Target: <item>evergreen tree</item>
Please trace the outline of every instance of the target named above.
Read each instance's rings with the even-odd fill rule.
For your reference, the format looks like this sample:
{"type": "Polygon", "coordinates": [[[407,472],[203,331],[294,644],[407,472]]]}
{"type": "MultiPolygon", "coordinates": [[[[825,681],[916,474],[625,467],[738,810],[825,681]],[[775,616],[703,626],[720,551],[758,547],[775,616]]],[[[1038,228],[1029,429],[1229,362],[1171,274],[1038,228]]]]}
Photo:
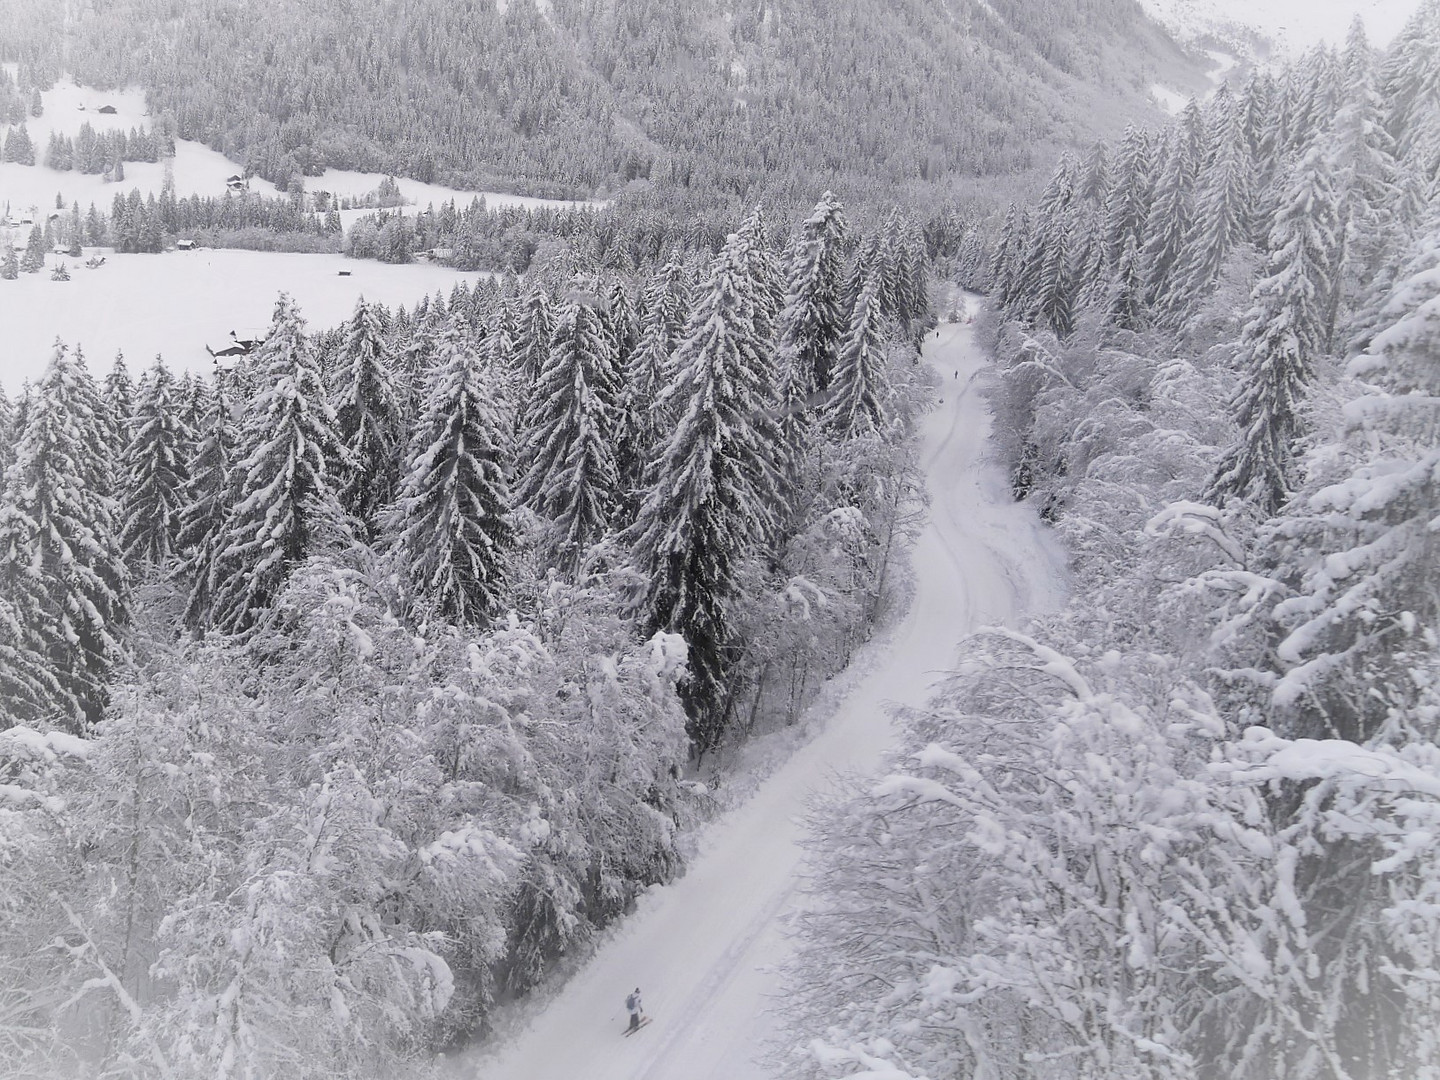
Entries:
{"type": "Polygon", "coordinates": [[[508,492],[499,450],[501,434],[488,387],[482,382],[478,357],[455,336],[447,336],[442,343],[445,359],[429,392],[427,409],[412,439],[407,473],[402,482],[392,528],[411,583],[445,617],[459,623],[482,624],[495,607],[503,584],[503,557],[512,540],[508,492]]]}
{"type": "Polygon", "coordinates": [[[25,124],[21,123],[18,127],[11,128],[4,142],[3,151],[0,155],[7,162],[33,166],[35,162],[34,146],[25,124]]]}
{"type": "Polygon", "coordinates": [[[724,730],[724,690],[728,653],[733,644],[727,616],[741,562],[766,539],[773,527],[778,485],[774,449],[776,436],[762,350],[755,338],[752,291],[744,277],[741,242],[733,236],[715,260],[710,277],[689,318],[676,358],[678,375],[664,395],[679,410],[675,429],[653,465],[653,481],[629,535],[634,565],[644,581],[641,605],[648,628],[682,633],[689,645],[690,677],[682,689],[693,739],[702,752],[715,747],[724,730]]]}
{"type": "Polygon", "coordinates": [[[135,389],[122,353],[117,352],[114,362],[104,381],[102,398],[104,407],[102,415],[107,450],[110,454],[110,460],[118,462],[123,456],[131,440],[131,427],[135,414],[135,389]]]}
{"type": "Polygon", "coordinates": [[[673,377],[672,356],[684,330],[689,301],[689,290],[684,268],[676,255],[654,274],[645,292],[644,316],[638,343],[624,371],[621,414],[616,439],[616,462],[623,499],[638,491],[644,481],[645,470],[670,430],[670,417],[659,401],[673,377]]]}
{"type": "Polygon", "coordinates": [[[186,484],[175,545],[182,558],[181,577],[189,586],[184,620],[191,629],[198,630],[205,626],[211,606],[212,568],[230,504],[230,469],[234,454],[234,435],[230,401],[224,386],[217,384],[207,401],[203,417],[196,428],[198,438],[193,456],[188,463],[186,484]]]}
{"type": "Polygon", "coordinates": [[[0,486],[3,486],[4,471],[13,463],[15,444],[17,440],[17,410],[0,387],[0,486]]]}
{"type": "Polygon", "coordinates": [[[361,522],[370,538],[374,538],[381,510],[392,501],[399,479],[403,441],[401,401],[390,370],[390,353],[377,312],[361,298],[346,326],[334,378],[337,433],[348,454],[339,494],[341,505],[361,522]]]}
{"type": "Polygon", "coordinates": [[[625,281],[617,275],[611,282],[606,295],[606,306],[603,312],[604,324],[614,343],[614,370],[622,372],[628,368],[639,339],[639,324],[636,309],[625,281]]]}
{"type": "Polygon", "coordinates": [[[866,283],[851,315],[850,324],[842,344],[826,409],[828,423],[842,439],[881,428],[885,357],[884,320],[880,307],[878,275],[873,274],[866,283]]]}
{"type": "Polygon", "coordinates": [[[17,280],[20,270],[20,263],[18,253],[7,229],[5,235],[0,238],[0,280],[17,280]]]}
{"type": "Polygon", "coordinates": [[[120,544],[130,568],[137,570],[145,565],[162,566],[175,554],[185,496],[186,468],[183,450],[188,434],[183,430],[182,409],[174,394],[174,379],[158,356],[143,389],[134,421],[134,433],[122,459],[124,523],[120,533],[120,544]]]}
{"type": "Polygon", "coordinates": [[[1329,146],[1330,162],[1339,203],[1338,258],[1341,270],[1327,316],[1327,348],[1342,320],[1362,345],[1368,330],[1361,312],[1377,310],[1391,281],[1386,269],[1384,251],[1405,249],[1397,234],[1394,208],[1399,201],[1398,172],[1393,141],[1384,126],[1383,104],[1374,86],[1374,75],[1361,25],[1353,27],[1346,55],[1346,99],[1334,119],[1329,146]]]}
{"type": "Polygon", "coordinates": [[[1170,129],[1155,185],[1150,214],[1146,221],[1146,234],[1142,250],[1146,269],[1146,302],[1151,306],[1157,306],[1165,295],[1181,258],[1185,238],[1191,226],[1195,164],[1191,156],[1190,140],[1183,126],[1178,124],[1170,129]]]}
{"type": "Polygon", "coordinates": [[[423,414],[427,404],[425,398],[439,361],[440,339],[443,329],[428,318],[418,318],[412,323],[401,308],[387,336],[395,368],[394,381],[405,425],[412,426],[423,414]]]}
{"type": "Polygon", "coordinates": [[[1136,238],[1131,237],[1127,242],[1110,284],[1107,300],[1106,316],[1111,325],[1123,330],[1138,331],[1145,327],[1147,309],[1144,301],[1145,281],[1142,256],[1136,238]]]}
{"type": "Polygon", "coordinates": [[[776,339],[777,321],[786,298],[786,284],[779,261],[770,245],[767,225],[761,207],[757,206],[745,220],[735,234],[739,244],[745,280],[752,292],[755,334],[758,341],[768,350],[776,339]]]}
{"type": "Polygon", "coordinates": [[[32,655],[36,645],[43,649],[44,665],[61,694],[42,711],[78,731],[100,720],[107,699],[109,672],[121,653],[119,630],[125,621],[126,571],[116,542],[117,510],[108,488],[98,392],[82,361],[59,341],[30,409],[16,448],[15,463],[7,470],[0,527],[0,578],[25,637],[17,644],[32,655]]]}
{"type": "Polygon", "coordinates": [[[1019,315],[1048,324],[1064,326],[1067,334],[1072,318],[1071,310],[1075,282],[1071,273],[1074,188],[1077,166],[1073,156],[1065,154],[1040,197],[1033,227],[1030,231],[1011,293],[1011,308],[1019,315]]]}
{"type": "Polygon", "coordinates": [[[532,284],[522,301],[516,326],[511,366],[521,377],[525,386],[533,385],[548,358],[549,345],[552,329],[552,321],[549,298],[543,289],[532,284]]]}
{"type": "Polygon", "coordinates": [[[238,435],[233,485],[234,497],[218,542],[208,581],[211,605],[207,624],[225,633],[241,633],[251,628],[265,614],[294,568],[315,549],[318,534],[326,524],[339,529],[341,518],[332,485],[332,466],[346,458],[338,439],[334,413],[326,402],[311,343],[305,338],[303,321],[291,298],[281,293],[265,341],[255,355],[262,389],[244,411],[238,435]]]}
{"type": "Polygon", "coordinates": [[[1318,148],[1312,149],[1298,166],[1286,205],[1270,234],[1270,252],[1264,277],[1254,286],[1253,306],[1240,343],[1245,369],[1234,403],[1241,437],[1222,459],[1209,488],[1212,500],[1232,496],[1252,499],[1264,513],[1274,513],[1286,500],[1294,487],[1293,463],[1296,444],[1302,433],[1301,407],[1315,376],[1315,357],[1323,350],[1326,306],[1332,282],[1336,219],[1335,200],[1325,159],[1318,148]]]}
{"type": "Polygon", "coordinates": [[[576,288],[558,309],[548,360],[536,386],[536,405],[521,457],[530,464],[515,494],[551,523],[543,557],[568,574],[574,574],[587,549],[605,535],[616,507],[619,483],[614,457],[618,386],[614,363],[614,345],[592,298],[576,288]]]}
{"type": "Polygon", "coordinates": [[[1163,302],[1172,325],[1181,325],[1201,302],[1213,292],[1226,259],[1248,236],[1251,219],[1251,165],[1236,104],[1228,93],[1212,102],[1213,116],[1210,144],[1214,152],[1197,185],[1194,212],[1184,239],[1179,262],[1163,302]]]}
{"type": "Polygon", "coordinates": [[[1110,149],[1106,140],[1096,140],[1080,169],[1076,189],[1078,198],[1097,209],[1103,207],[1112,186],[1111,175],[1110,149]]]}
{"type": "Polygon", "coordinates": [[[1433,664],[1434,634],[1440,623],[1440,600],[1433,585],[1440,549],[1434,524],[1440,502],[1440,354],[1440,213],[1432,213],[1429,229],[1416,244],[1383,308],[1371,348],[1352,362],[1349,371],[1365,390],[1348,412],[1356,426],[1345,472],[1300,504],[1285,521],[1278,580],[1299,584],[1298,594],[1276,608],[1277,619],[1287,633],[1276,650],[1284,671],[1275,702],[1288,711],[1302,704],[1300,736],[1339,737],[1371,745],[1377,740],[1434,739],[1433,727],[1422,721],[1425,684],[1414,673],[1433,664]]]}
{"type": "Polygon", "coordinates": [[[34,225],[29,234],[24,254],[21,259],[19,269],[27,273],[37,273],[45,266],[45,248],[43,232],[39,225],[34,225]]]}
{"type": "Polygon", "coordinates": [[[1008,208],[997,241],[994,246],[988,270],[988,280],[992,297],[1001,308],[1008,309],[1015,300],[1019,279],[1019,269],[1028,241],[1028,210],[1011,203],[1008,208]]]}
{"type": "Polygon", "coordinates": [[[843,269],[842,247],[849,229],[842,205],[831,192],[826,192],[803,224],[791,255],[785,301],[779,321],[785,417],[788,424],[802,417],[815,395],[829,388],[843,326],[840,307],[843,269]]]}

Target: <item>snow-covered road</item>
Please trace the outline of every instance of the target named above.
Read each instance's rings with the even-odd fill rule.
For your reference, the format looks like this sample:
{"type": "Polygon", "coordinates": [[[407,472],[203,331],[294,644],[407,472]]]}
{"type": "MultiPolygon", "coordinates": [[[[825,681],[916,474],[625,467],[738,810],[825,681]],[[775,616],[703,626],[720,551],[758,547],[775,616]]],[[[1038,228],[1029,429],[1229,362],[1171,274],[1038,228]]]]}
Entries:
{"type": "Polygon", "coordinates": [[[943,402],[926,420],[923,455],[932,502],[930,520],[914,549],[915,591],[909,613],[855,660],[866,672],[819,735],[769,778],[750,801],[711,827],[683,879],[649,892],[636,911],[533,1022],[494,1057],[465,1058],[461,1074],[479,1080],[769,1080],[771,1074],[753,1058],[773,1029],[771,1005],[779,988],[774,965],[787,953],[787,929],[801,899],[801,819],[808,793],[828,783],[836,773],[872,770],[894,738],[889,713],[894,705],[921,705],[952,659],[959,637],[982,624],[1015,622],[1023,613],[1056,601],[1061,589],[1061,556],[1032,513],[1010,501],[1004,477],[983,458],[990,421],[976,381],[986,362],[968,324],[944,324],[926,343],[925,355],[943,377],[943,402]],[[624,996],[638,984],[652,1023],[633,1038],[624,1038],[624,996]]]}

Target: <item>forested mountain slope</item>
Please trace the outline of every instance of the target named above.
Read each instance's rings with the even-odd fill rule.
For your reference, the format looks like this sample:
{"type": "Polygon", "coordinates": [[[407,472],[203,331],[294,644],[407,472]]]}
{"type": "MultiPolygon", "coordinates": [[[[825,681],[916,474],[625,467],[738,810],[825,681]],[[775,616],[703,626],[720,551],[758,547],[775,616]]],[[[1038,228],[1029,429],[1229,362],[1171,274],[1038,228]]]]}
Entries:
{"type": "Polygon", "coordinates": [[[911,714],[889,778],[862,786],[818,820],[814,873],[820,889],[785,1000],[795,1016],[793,1078],[1043,1077],[1047,1080],[1360,1080],[1440,1075],[1436,943],[1440,941],[1440,98],[1440,3],[1428,0],[1386,52],[1373,50],[1357,23],[1343,50],[1315,50],[1280,77],[1256,76],[1239,95],[1223,91],[1161,132],[1134,131],[1086,164],[1066,158],[1039,201],[1012,212],[988,263],[968,279],[987,290],[1000,373],[991,394],[1015,489],[1051,520],[1070,554],[1071,604],[1020,633],[987,630],[966,640],[954,676],[925,710],[911,714]]]}
{"type": "Polygon", "coordinates": [[[329,166],[384,171],[463,186],[520,188],[535,194],[590,193],[644,177],[667,189],[742,194],[747,199],[834,186],[840,191],[964,185],[965,178],[1019,169],[1148,109],[1144,90],[1162,67],[1171,81],[1197,77],[1180,52],[1131,0],[994,0],[553,0],[316,0],[301,6],[282,0],[80,0],[62,7],[47,0],[19,0],[0,9],[0,54],[23,65],[22,75],[45,83],[66,71],[98,85],[144,85],[155,111],[173,113],[180,136],[206,141],[277,183],[329,166]]]}

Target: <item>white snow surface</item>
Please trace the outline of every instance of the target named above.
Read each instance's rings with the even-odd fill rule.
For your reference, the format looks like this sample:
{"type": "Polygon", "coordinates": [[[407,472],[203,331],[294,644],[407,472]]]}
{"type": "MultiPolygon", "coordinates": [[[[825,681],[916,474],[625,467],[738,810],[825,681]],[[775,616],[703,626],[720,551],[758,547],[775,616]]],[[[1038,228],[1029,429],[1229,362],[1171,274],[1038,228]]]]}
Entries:
{"type": "Polygon", "coordinates": [[[925,355],[942,377],[942,403],[926,418],[922,453],[931,500],[929,521],[913,550],[914,590],[908,613],[857,657],[851,691],[828,717],[812,717],[821,732],[760,786],[753,798],[709,827],[684,878],[643,895],[636,911],[600,944],[594,956],[514,1037],[491,1053],[467,1052],[456,1061],[456,1075],[479,1080],[763,1080],[779,1075],[755,1059],[779,1027],[773,1010],[780,987],[777,966],[791,950],[789,929],[806,903],[800,842],[807,799],[842,774],[870,774],[896,739],[890,713],[896,706],[921,706],[953,660],[959,638],[982,625],[1017,623],[1026,613],[1057,605],[1063,597],[1063,554],[1032,511],[1011,501],[1005,476],[985,455],[990,419],[979,385],[987,364],[970,324],[945,324],[926,342],[925,355]],[[624,998],[638,985],[652,1024],[627,1038],[624,998]]]}
{"type": "Polygon", "coordinates": [[[86,269],[83,260],[48,254],[46,271],[0,282],[0,389],[13,396],[25,380],[38,381],[43,375],[57,336],[69,346],[82,345],[91,375],[103,379],[119,349],[135,378],[161,354],[173,373],[210,373],[214,363],[205,346],[223,346],[229,331],[268,327],[278,292],[285,291],[295,299],[310,331],[329,329],[349,317],[360,295],[372,302],[410,306],[439,290],[448,294],[459,280],[472,285],[483,273],[456,270],[433,264],[389,264],[328,254],[276,253],[223,249],[145,254],[117,254],[109,249],[86,248],[86,256],[103,251],[107,263],[98,269],[86,269]],[[49,268],[66,263],[71,281],[50,281],[49,268]]]}

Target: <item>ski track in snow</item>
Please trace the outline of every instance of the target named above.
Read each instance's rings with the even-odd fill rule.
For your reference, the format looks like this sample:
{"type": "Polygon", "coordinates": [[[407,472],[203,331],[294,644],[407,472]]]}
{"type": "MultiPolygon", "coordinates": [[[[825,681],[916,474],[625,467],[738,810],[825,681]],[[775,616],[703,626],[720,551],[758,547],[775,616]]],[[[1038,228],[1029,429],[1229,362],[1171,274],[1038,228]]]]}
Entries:
{"type": "Polygon", "coordinates": [[[942,377],[942,402],[924,421],[922,456],[931,500],[929,521],[913,548],[914,596],[908,613],[855,659],[867,672],[817,735],[761,786],[752,799],[709,826],[683,879],[643,895],[637,908],[543,1010],[506,1044],[460,1055],[454,1072],[468,1080],[768,1080],[778,1075],[754,1059],[777,1028],[771,1004],[781,989],[777,967],[790,950],[789,928],[805,903],[800,842],[807,799],[841,774],[872,772],[894,742],[893,707],[923,705],[953,662],[959,638],[982,625],[1017,623],[1026,613],[1056,605],[1063,594],[1063,553],[1030,510],[1011,501],[1006,478],[985,456],[990,418],[978,384],[987,360],[975,340],[973,325],[945,323],[926,340],[924,355],[942,377]],[[626,994],[639,985],[651,1024],[632,1039],[623,1038],[626,994]]]}

